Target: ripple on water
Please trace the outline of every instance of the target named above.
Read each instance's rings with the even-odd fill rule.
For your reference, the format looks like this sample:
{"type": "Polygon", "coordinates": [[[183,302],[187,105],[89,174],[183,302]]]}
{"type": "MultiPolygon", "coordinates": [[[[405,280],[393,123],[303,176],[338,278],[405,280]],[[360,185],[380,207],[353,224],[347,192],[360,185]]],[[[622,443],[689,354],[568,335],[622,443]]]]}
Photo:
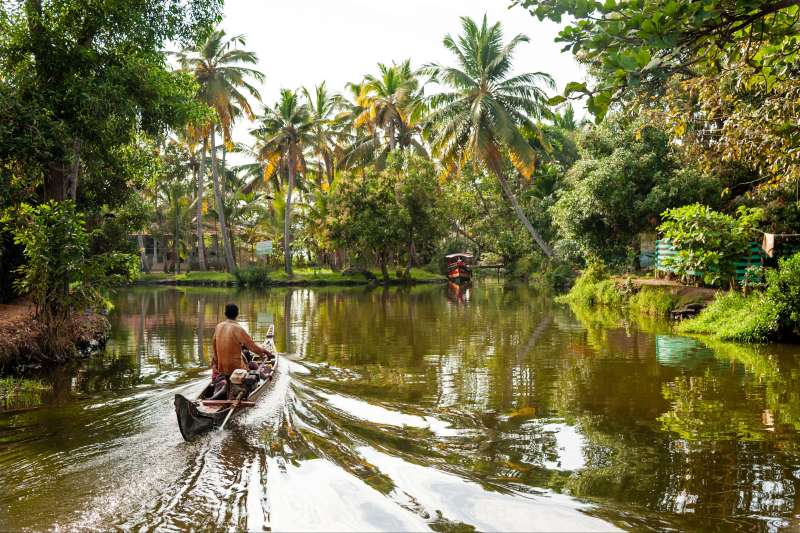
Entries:
{"type": "Polygon", "coordinates": [[[87,362],[64,380],[65,389],[47,409],[0,415],[0,530],[353,530],[607,531],[620,526],[632,529],[782,528],[792,524],[800,455],[796,427],[798,372],[794,349],[783,359],[682,338],[654,326],[655,334],[621,317],[567,310],[523,289],[478,285],[467,302],[451,304],[443,287],[383,290],[238,292],[173,289],[119,291],[111,318],[115,330],[105,356],[87,362]],[[176,429],[173,394],[196,395],[208,378],[209,342],[221,308],[232,298],[241,304],[243,322],[258,339],[270,321],[276,322],[279,348],[293,356],[281,360],[273,390],[226,429],[185,444],[176,429]]]}

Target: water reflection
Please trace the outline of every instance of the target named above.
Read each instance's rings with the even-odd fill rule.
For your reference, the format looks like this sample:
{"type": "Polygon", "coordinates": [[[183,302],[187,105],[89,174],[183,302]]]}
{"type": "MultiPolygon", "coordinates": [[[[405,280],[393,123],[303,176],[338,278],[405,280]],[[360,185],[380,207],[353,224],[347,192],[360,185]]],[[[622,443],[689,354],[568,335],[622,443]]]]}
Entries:
{"type": "Polygon", "coordinates": [[[238,293],[227,289],[134,289],[119,292],[112,315],[113,337],[104,355],[51,376],[54,388],[49,408],[0,416],[0,529],[80,528],[338,530],[580,530],[677,528],[698,530],[773,529],[795,525],[800,508],[795,493],[799,475],[800,374],[794,346],[753,349],[676,337],[665,323],[637,321],[608,311],[569,309],[524,288],[480,283],[459,296],[449,287],[324,290],[301,289],[238,293]],[[282,359],[275,391],[227,432],[185,445],[177,432],[170,400],[174,393],[194,394],[206,378],[212,330],[228,301],[238,302],[243,325],[259,340],[274,321],[279,349],[293,356],[282,359]]]}

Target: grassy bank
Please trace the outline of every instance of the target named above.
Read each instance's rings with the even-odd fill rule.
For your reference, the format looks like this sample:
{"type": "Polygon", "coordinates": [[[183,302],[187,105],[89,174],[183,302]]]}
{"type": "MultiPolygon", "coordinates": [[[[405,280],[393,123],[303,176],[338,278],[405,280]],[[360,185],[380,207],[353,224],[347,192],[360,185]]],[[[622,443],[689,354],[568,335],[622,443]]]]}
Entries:
{"type": "Polygon", "coordinates": [[[668,316],[671,310],[683,307],[691,303],[709,304],[698,316],[680,323],[676,328],[681,333],[702,335],[718,340],[751,343],[797,340],[800,336],[800,253],[780,261],[777,269],[768,269],[760,289],[746,295],[736,291],[716,292],[706,289],[678,286],[637,286],[637,282],[610,278],[600,266],[590,264],[568,294],[558,297],[558,301],[583,306],[602,306],[625,309],[637,314],[655,317],[668,316]]]}
{"type": "Polygon", "coordinates": [[[754,343],[766,342],[773,338],[778,329],[779,319],[779,308],[770,301],[764,293],[758,292],[746,296],[739,293],[730,293],[722,295],[697,316],[678,325],[678,331],[682,333],[707,335],[715,339],[730,341],[754,343]]]}
{"type": "Polygon", "coordinates": [[[172,274],[160,272],[142,273],[138,276],[137,282],[147,284],[152,283],[195,282],[202,284],[222,284],[220,285],[236,283],[236,277],[226,272],[219,272],[207,271],[205,272],[197,271],[188,273],[176,274],[172,274]]]}
{"type": "Polygon", "coordinates": [[[765,281],[766,289],[748,294],[732,293],[720,296],[697,317],[679,325],[679,332],[706,335],[719,340],[754,343],[788,340],[797,340],[800,335],[800,253],[781,260],[777,269],[767,270],[765,281]]]}
{"type": "Polygon", "coordinates": [[[588,268],[577,280],[569,292],[556,298],[557,302],[572,304],[577,306],[592,307],[600,306],[625,310],[644,316],[659,318],[669,317],[671,311],[693,303],[707,303],[714,292],[701,290],[691,287],[674,286],[670,285],[660,286],[642,285],[631,279],[615,279],[608,276],[603,272],[588,268]]]}
{"type": "MultiPolygon", "coordinates": [[[[148,284],[208,285],[229,286],[237,285],[266,287],[273,286],[306,286],[347,285],[365,285],[371,283],[384,283],[380,271],[376,269],[369,270],[368,276],[361,272],[342,273],[327,269],[299,268],[295,269],[293,278],[289,278],[284,271],[259,268],[243,268],[237,276],[224,272],[203,272],[197,271],[183,274],[143,273],[137,283],[148,284]]],[[[406,283],[432,283],[445,281],[444,276],[413,267],[408,278],[397,277],[397,273],[391,273],[389,283],[393,284],[406,283]]]]}

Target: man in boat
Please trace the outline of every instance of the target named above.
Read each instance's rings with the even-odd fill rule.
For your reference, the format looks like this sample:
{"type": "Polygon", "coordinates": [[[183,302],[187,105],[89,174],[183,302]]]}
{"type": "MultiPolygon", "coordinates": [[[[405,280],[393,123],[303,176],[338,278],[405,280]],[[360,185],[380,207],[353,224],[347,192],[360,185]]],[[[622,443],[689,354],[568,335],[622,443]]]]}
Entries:
{"type": "Polygon", "coordinates": [[[225,308],[225,315],[227,319],[216,326],[212,341],[213,356],[211,364],[212,372],[212,382],[220,374],[230,376],[233,371],[239,368],[248,370],[249,362],[244,359],[241,348],[247,348],[250,352],[266,356],[270,355],[269,351],[255,342],[236,320],[239,312],[238,307],[234,304],[227,304],[225,308]]]}

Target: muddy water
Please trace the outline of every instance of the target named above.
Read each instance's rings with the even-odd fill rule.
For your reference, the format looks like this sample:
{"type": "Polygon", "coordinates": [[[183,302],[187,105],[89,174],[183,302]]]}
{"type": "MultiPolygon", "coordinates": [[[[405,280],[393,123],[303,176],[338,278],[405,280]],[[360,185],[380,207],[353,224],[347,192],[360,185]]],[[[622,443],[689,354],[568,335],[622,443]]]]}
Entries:
{"type": "Polygon", "coordinates": [[[42,408],[0,414],[0,530],[257,530],[566,531],[678,529],[683,530],[773,530],[798,527],[800,463],[800,349],[788,346],[757,349],[701,342],[671,334],[668,324],[634,321],[610,312],[569,309],[531,291],[488,283],[461,293],[440,285],[410,289],[284,290],[257,292],[209,289],[132,289],[118,292],[112,314],[113,337],[103,355],[48,377],[55,387],[42,408]],[[177,429],[172,404],[174,394],[195,395],[208,377],[209,342],[227,301],[239,303],[242,322],[257,340],[275,323],[278,349],[292,356],[281,360],[274,390],[227,429],[185,444],[177,429]]]}

